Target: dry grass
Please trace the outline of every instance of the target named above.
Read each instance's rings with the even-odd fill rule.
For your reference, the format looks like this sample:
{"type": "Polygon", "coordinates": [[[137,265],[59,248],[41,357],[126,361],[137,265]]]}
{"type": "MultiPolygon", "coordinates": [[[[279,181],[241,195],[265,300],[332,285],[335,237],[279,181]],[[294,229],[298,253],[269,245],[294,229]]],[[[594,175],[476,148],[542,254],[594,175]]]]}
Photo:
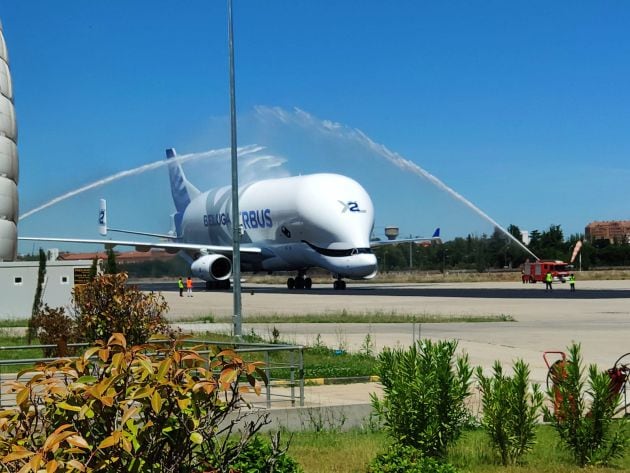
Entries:
{"type": "MultiPolygon", "coordinates": [[[[366,283],[408,283],[469,282],[521,282],[521,274],[519,270],[512,271],[501,271],[480,273],[472,271],[449,271],[445,274],[435,271],[407,271],[379,273],[373,280],[362,281],[366,283]]],[[[579,280],[625,280],[630,279],[630,270],[624,269],[612,269],[606,270],[582,271],[579,275],[579,280]]],[[[247,275],[247,281],[251,283],[272,284],[285,284],[288,277],[294,274],[260,275],[247,275]]],[[[328,274],[314,273],[309,275],[315,283],[329,283],[333,280],[328,274]]]]}

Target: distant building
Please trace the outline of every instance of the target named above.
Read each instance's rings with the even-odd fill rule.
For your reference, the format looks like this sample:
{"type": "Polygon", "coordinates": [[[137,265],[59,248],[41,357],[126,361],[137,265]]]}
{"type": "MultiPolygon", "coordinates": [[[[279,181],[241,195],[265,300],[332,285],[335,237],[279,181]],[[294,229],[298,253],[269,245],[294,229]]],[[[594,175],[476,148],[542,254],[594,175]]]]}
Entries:
{"type": "MultiPolygon", "coordinates": [[[[118,264],[130,264],[155,260],[169,260],[175,257],[175,254],[170,254],[163,250],[159,249],[152,249],[149,251],[141,252],[137,251],[121,252],[114,252],[118,264]]],[[[64,261],[85,260],[92,260],[96,257],[98,261],[103,261],[107,260],[107,252],[87,252],[85,253],[59,253],[59,259],[64,261]]]]}
{"type": "Polygon", "coordinates": [[[611,242],[630,242],[630,223],[629,219],[624,221],[596,221],[588,224],[585,229],[585,236],[588,241],[592,242],[596,240],[607,240],[611,242]]]}

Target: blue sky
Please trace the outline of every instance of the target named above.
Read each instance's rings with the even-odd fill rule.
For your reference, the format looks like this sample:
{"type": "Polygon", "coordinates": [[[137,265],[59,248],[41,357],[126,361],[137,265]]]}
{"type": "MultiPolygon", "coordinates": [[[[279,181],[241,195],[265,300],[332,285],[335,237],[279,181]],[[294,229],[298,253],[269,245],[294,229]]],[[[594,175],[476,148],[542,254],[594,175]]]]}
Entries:
{"type": "MultiPolygon", "coordinates": [[[[377,233],[386,225],[399,225],[403,234],[429,235],[438,225],[446,238],[492,232],[492,226],[425,180],[393,166],[356,136],[365,136],[441,179],[501,224],[541,230],[560,223],[566,235],[582,231],[591,220],[629,219],[630,85],[630,6],[625,2],[573,2],[275,1],[234,0],[237,101],[240,145],[257,144],[282,161],[288,174],[324,171],[342,172],[362,182],[375,202],[377,233]]],[[[25,212],[65,192],[120,171],[162,159],[165,147],[176,147],[181,154],[229,147],[226,1],[63,1],[0,0],[0,13],[10,57],[19,130],[21,212],[25,212]]],[[[168,230],[172,207],[164,168],[82,194],[21,221],[19,234],[96,237],[95,216],[99,197],[107,197],[112,226],[162,232],[168,230]]],[[[230,182],[225,160],[199,161],[186,170],[200,189],[230,182]]]]}

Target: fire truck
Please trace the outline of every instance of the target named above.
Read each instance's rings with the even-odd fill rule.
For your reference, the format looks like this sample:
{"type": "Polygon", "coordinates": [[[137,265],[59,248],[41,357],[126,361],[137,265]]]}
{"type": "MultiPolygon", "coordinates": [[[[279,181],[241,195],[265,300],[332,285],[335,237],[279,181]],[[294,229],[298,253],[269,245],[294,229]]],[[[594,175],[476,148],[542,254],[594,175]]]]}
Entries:
{"type": "Polygon", "coordinates": [[[549,272],[551,273],[554,281],[559,281],[564,283],[570,274],[570,266],[568,263],[558,260],[539,260],[534,262],[525,262],[523,266],[522,278],[524,283],[530,282],[528,283],[544,282],[546,274],[549,272]]]}

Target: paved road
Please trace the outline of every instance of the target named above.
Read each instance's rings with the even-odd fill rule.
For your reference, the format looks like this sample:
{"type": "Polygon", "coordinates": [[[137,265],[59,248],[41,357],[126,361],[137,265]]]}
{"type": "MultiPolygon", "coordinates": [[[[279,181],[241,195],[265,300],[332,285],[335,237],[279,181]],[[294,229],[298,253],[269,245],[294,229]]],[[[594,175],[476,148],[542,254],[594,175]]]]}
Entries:
{"type": "MultiPolygon", "coordinates": [[[[462,351],[467,352],[473,363],[489,368],[496,358],[509,366],[515,358],[522,358],[529,362],[538,381],[544,381],[547,372],[541,352],[551,350],[564,350],[573,340],[582,344],[585,361],[609,368],[619,355],[630,351],[630,281],[581,281],[577,278],[577,292],[571,293],[567,284],[554,284],[554,291],[545,291],[543,284],[524,285],[519,282],[509,283],[379,284],[352,284],[347,291],[334,291],[327,285],[316,285],[312,290],[290,291],[279,285],[243,284],[244,331],[254,330],[262,336],[270,334],[274,326],[279,329],[282,337],[296,343],[311,344],[318,335],[329,346],[342,346],[351,350],[358,350],[370,334],[376,351],[386,346],[407,346],[420,335],[434,339],[457,339],[462,351]],[[384,321],[391,313],[408,314],[467,315],[510,315],[515,322],[469,323],[426,323],[415,327],[410,324],[389,323],[377,324],[311,324],[279,323],[271,325],[246,323],[248,315],[265,314],[279,314],[338,313],[344,311],[353,313],[382,312],[384,321]]],[[[169,316],[172,320],[209,315],[228,318],[232,313],[232,294],[226,291],[210,293],[198,290],[192,298],[179,298],[173,283],[141,285],[141,289],[161,291],[171,306],[169,316]]],[[[230,331],[231,324],[184,324],[185,329],[230,331]]]]}

